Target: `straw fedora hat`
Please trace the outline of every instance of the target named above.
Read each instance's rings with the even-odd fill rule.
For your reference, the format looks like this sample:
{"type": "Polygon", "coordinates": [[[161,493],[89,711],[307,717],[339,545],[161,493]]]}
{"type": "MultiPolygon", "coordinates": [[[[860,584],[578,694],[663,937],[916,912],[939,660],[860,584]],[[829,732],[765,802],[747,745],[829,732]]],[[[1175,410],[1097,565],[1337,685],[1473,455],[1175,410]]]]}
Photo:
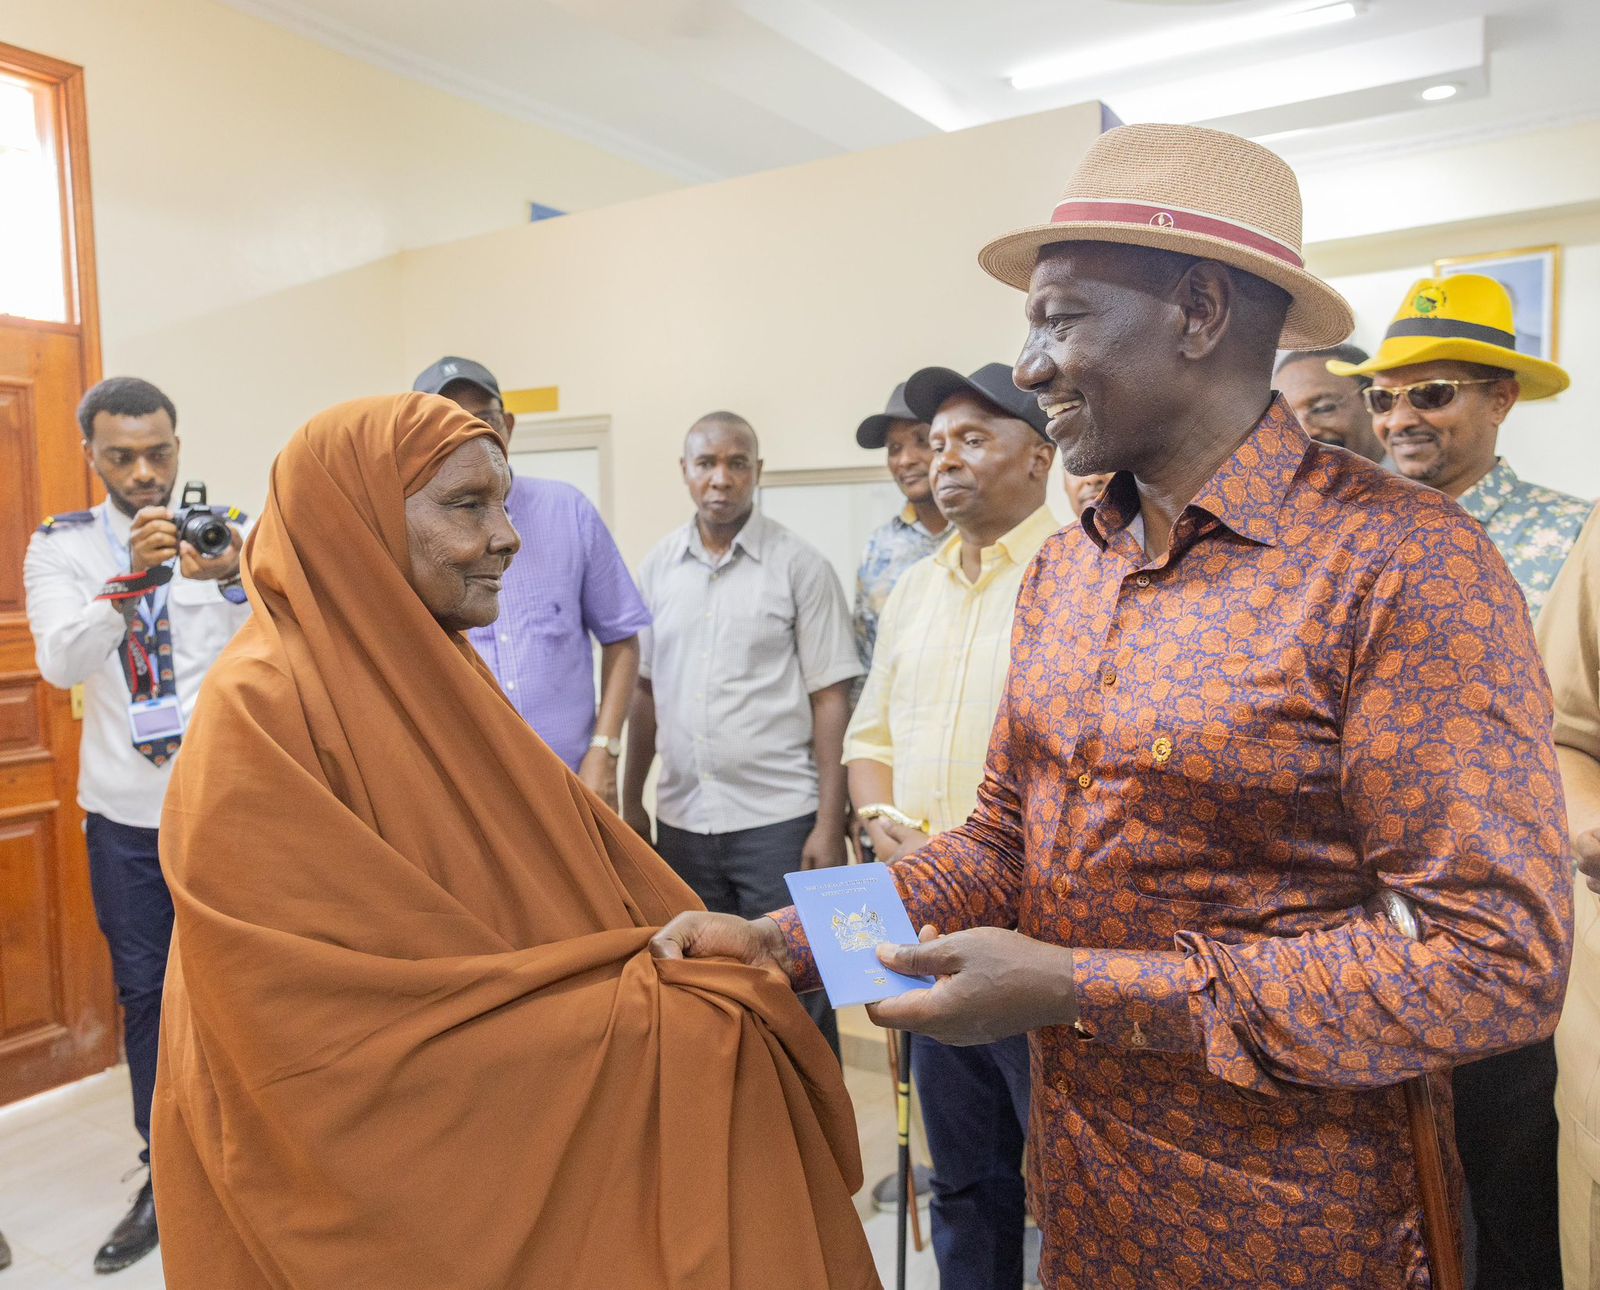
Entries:
{"type": "Polygon", "coordinates": [[[1012,232],[989,243],[979,254],[980,266],[1004,283],[1026,291],[1041,247],[1067,241],[1114,242],[1193,255],[1241,269],[1284,289],[1292,299],[1279,345],[1292,349],[1323,349],[1344,341],[1355,327],[1352,309],[1339,293],[1303,268],[1301,199],[1294,171],[1276,154],[1239,136],[1194,126],[1143,124],[1117,127],[1100,136],[1072,174],[1049,222],[1012,232]]]}
{"type": "Polygon", "coordinates": [[[1504,286],[1490,277],[1463,273],[1446,278],[1423,278],[1411,285],[1376,355],[1361,365],[1329,360],[1326,367],[1337,376],[1363,376],[1407,366],[1450,360],[1507,369],[1517,377],[1523,400],[1543,399],[1564,391],[1571,380],[1565,370],[1553,363],[1517,351],[1513,304],[1504,286]]]}

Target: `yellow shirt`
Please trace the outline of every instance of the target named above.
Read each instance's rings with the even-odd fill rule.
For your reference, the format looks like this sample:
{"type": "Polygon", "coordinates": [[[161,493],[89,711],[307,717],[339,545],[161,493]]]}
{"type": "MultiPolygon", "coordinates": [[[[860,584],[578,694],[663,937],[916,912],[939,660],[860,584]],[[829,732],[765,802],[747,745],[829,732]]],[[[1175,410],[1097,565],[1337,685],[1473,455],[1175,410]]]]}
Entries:
{"type": "MultiPolygon", "coordinates": [[[[1555,699],[1555,742],[1600,761],[1600,514],[1598,510],[1587,522],[1548,596],[1534,626],[1555,699]]],[[[1567,994],[1556,1042],[1559,1077],[1556,1100],[1563,1117],[1563,1152],[1595,1180],[1600,1182],[1600,906],[1580,876],[1574,885],[1575,940],[1567,994]]]]}
{"type": "Polygon", "coordinates": [[[977,581],[969,583],[961,567],[961,536],[954,532],[934,553],[904,570],[882,610],[869,676],[845,737],[844,761],[873,760],[893,768],[894,805],[911,816],[928,820],[935,834],[963,823],[974,807],[1009,662],[1012,621],[1022,577],[1043,542],[1060,527],[1049,507],[1042,507],[983,551],[977,581]]]}

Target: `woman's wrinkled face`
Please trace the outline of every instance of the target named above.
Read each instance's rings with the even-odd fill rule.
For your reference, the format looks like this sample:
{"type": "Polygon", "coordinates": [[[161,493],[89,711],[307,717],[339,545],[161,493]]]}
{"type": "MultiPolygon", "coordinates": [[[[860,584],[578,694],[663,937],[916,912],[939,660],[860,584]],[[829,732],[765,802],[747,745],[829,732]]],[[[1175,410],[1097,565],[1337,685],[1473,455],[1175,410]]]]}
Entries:
{"type": "Polygon", "coordinates": [[[405,501],[411,584],[427,608],[446,630],[463,631],[492,623],[499,615],[498,598],[504,573],[520,548],[520,539],[505,510],[513,478],[500,445],[490,437],[479,437],[463,444],[450,454],[429,482],[405,501]]]}

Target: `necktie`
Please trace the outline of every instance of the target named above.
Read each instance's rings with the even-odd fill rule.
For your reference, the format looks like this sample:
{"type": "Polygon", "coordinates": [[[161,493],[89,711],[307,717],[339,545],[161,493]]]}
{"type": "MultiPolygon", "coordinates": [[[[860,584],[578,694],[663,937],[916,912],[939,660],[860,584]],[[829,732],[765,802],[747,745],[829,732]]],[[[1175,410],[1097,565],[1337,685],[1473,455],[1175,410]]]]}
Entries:
{"type": "MultiPolygon", "coordinates": [[[[156,592],[152,591],[147,597],[141,598],[140,611],[132,615],[121,649],[132,701],[139,702],[176,694],[172,662],[170,614],[166,596],[162,596],[159,606],[151,605],[152,618],[147,620],[144,606],[154,600],[156,592]]],[[[159,768],[177,752],[182,737],[173,736],[146,741],[132,740],[135,749],[159,768]]]]}

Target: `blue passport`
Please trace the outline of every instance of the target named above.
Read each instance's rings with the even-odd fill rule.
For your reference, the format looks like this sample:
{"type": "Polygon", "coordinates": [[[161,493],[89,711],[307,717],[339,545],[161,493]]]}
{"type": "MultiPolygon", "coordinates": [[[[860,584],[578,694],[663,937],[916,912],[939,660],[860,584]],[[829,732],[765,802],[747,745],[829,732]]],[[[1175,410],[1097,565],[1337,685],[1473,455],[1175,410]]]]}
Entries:
{"type": "Polygon", "coordinates": [[[875,1002],[933,985],[934,978],[902,975],[881,965],[875,951],[880,943],[913,944],[918,938],[887,867],[878,862],[789,873],[785,877],[831,1003],[836,1007],[875,1002]]]}

